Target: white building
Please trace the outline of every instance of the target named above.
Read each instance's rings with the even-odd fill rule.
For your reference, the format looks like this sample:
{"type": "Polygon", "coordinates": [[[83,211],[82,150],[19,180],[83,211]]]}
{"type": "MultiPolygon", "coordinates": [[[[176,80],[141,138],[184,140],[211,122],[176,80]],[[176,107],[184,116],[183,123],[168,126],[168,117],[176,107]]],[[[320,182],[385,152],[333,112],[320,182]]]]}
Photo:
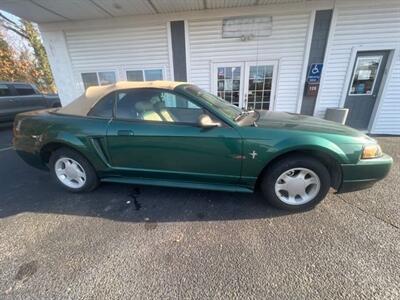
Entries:
{"type": "Polygon", "coordinates": [[[323,117],[328,107],[346,107],[350,109],[348,124],[372,133],[381,134],[400,134],[400,0],[171,0],[92,0],[70,1],[37,0],[33,1],[9,0],[0,0],[0,8],[21,17],[38,23],[42,34],[62,103],[66,104],[82,93],[85,87],[94,84],[104,84],[118,80],[145,80],[160,79],[189,81],[215,93],[238,105],[243,106],[308,114],[323,117]]]}

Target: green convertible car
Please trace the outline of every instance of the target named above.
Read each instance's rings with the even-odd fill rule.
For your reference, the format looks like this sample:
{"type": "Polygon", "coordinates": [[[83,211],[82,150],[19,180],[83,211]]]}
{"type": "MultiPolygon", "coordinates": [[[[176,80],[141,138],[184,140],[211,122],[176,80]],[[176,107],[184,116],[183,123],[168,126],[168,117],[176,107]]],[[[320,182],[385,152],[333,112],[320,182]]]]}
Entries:
{"type": "Polygon", "coordinates": [[[14,146],[19,155],[28,163],[39,168],[48,168],[52,176],[60,185],[73,192],[90,191],[97,187],[100,181],[241,192],[252,192],[259,188],[270,203],[280,208],[296,210],[312,207],[324,198],[331,186],[339,192],[356,190],[368,187],[388,174],[392,163],[392,158],[384,154],[375,140],[354,129],[335,123],[311,117],[288,113],[264,111],[245,111],[191,84],[165,81],[148,82],[121,82],[111,85],[89,88],[81,97],[64,107],[31,112],[17,115],[14,125],[14,146]]]}

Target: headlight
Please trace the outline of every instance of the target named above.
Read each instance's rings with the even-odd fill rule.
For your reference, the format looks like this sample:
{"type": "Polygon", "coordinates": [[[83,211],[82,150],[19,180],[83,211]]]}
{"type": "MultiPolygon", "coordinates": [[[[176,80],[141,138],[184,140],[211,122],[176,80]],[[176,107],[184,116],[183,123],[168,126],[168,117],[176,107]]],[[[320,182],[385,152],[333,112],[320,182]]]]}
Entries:
{"type": "Polygon", "coordinates": [[[367,159],[376,158],[382,156],[382,152],[381,147],[377,144],[370,144],[372,145],[368,145],[364,146],[363,151],[361,157],[361,159],[367,159]]]}

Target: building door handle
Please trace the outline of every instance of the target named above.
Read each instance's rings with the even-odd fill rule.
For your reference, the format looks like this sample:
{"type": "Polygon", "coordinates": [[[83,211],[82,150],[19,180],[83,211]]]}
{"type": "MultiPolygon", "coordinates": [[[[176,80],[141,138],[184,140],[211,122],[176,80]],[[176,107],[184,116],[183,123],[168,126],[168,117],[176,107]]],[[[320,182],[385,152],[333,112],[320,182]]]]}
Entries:
{"type": "Polygon", "coordinates": [[[118,136],[134,136],[134,132],[131,130],[118,130],[117,133],[118,136]]]}

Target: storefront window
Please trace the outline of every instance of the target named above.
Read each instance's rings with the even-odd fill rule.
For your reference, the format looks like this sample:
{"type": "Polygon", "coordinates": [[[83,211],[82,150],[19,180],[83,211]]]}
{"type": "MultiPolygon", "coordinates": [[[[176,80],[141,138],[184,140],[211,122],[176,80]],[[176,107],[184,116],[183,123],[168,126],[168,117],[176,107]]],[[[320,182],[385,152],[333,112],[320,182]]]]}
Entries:
{"type": "Polygon", "coordinates": [[[111,84],[116,82],[116,77],[115,72],[98,72],[99,81],[100,85],[104,85],[111,84]]]}
{"type": "Polygon", "coordinates": [[[265,110],[269,109],[271,92],[272,85],[273,71],[274,65],[256,65],[254,66],[250,66],[249,75],[249,79],[248,96],[247,105],[249,109],[261,109],[265,110]]]}
{"type": "Polygon", "coordinates": [[[130,81],[148,81],[159,80],[163,80],[163,73],[162,69],[148,69],[144,70],[130,70],[126,71],[127,80],[130,81]]]}
{"type": "Polygon", "coordinates": [[[85,88],[86,89],[91,86],[96,86],[103,85],[112,84],[116,82],[116,75],[114,71],[107,71],[103,72],[97,72],[83,73],[81,74],[83,83],[85,88]]]}
{"type": "Polygon", "coordinates": [[[233,104],[238,106],[239,104],[240,83],[241,69],[240,67],[219,67],[217,71],[218,73],[218,96],[223,99],[233,104]]]}
{"type": "Polygon", "coordinates": [[[129,81],[144,81],[143,71],[141,70],[133,70],[131,71],[127,71],[126,73],[128,82],[129,81]]]}
{"type": "Polygon", "coordinates": [[[162,70],[160,69],[156,69],[152,70],[146,70],[144,71],[145,75],[145,80],[147,81],[158,80],[162,80],[163,78],[162,74],[162,70]]]}
{"type": "Polygon", "coordinates": [[[361,56],[363,57],[358,57],[356,65],[354,70],[351,87],[348,95],[372,95],[379,67],[382,57],[380,56],[361,56]]]}
{"type": "Polygon", "coordinates": [[[98,82],[97,74],[94,72],[92,73],[83,73],[81,74],[85,89],[86,89],[92,86],[97,86],[99,85],[98,82]]]}

